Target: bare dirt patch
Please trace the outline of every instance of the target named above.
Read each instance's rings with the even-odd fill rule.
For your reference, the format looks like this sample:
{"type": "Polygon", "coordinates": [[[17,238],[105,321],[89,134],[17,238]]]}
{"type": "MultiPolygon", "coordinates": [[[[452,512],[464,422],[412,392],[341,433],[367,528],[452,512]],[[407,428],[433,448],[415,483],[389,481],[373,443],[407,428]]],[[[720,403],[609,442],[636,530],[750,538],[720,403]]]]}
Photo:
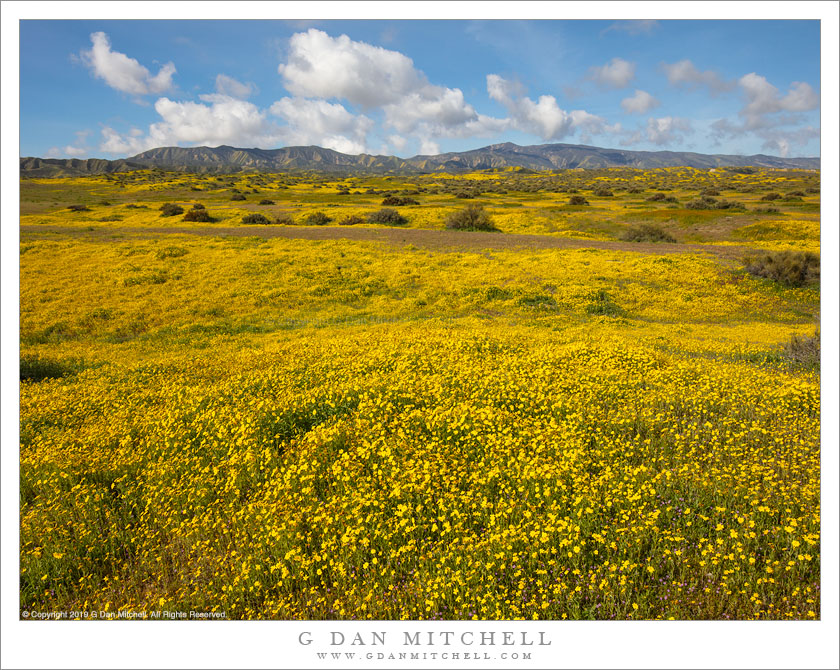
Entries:
{"type": "Polygon", "coordinates": [[[337,240],[341,239],[382,242],[397,245],[412,245],[440,251],[478,251],[494,249],[576,249],[591,248],[652,254],[707,253],[728,259],[739,259],[751,249],[745,246],[689,244],[634,243],[614,241],[586,240],[537,235],[472,232],[441,230],[355,227],[351,228],[291,226],[219,227],[149,227],[139,228],[117,227],[97,227],[92,230],[57,226],[24,225],[20,227],[21,235],[52,234],[94,237],[155,237],[161,235],[180,235],[250,237],[316,240],[337,240]]]}

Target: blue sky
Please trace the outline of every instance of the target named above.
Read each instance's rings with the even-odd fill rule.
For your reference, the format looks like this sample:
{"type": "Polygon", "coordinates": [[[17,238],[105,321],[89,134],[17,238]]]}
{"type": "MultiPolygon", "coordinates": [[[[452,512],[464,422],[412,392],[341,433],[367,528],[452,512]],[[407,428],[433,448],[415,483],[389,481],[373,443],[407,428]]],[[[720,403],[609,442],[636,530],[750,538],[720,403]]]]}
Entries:
{"type": "Polygon", "coordinates": [[[820,155],[820,26],[818,21],[591,21],[436,21],[409,20],[307,21],[164,21],[21,21],[20,154],[26,156],[123,158],[157,146],[230,146],[270,148],[314,144],[349,153],[411,155],[465,150],[507,141],[523,145],[558,142],[632,149],[805,156],[820,155]]]}

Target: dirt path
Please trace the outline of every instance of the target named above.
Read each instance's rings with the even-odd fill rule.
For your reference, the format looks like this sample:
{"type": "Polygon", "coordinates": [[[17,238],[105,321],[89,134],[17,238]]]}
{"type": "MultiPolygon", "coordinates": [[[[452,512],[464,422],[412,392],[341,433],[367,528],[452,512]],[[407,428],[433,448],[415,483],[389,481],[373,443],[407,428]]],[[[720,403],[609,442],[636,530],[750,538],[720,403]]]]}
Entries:
{"type": "Polygon", "coordinates": [[[321,240],[333,240],[342,239],[385,242],[396,245],[412,245],[442,251],[508,249],[567,249],[590,248],[656,254],[687,253],[706,253],[737,261],[750,251],[749,247],[691,244],[639,243],[587,240],[539,235],[494,233],[423,229],[345,227],[265,226],[243,227],[98,227],[93,230],[58,226],[25,225],[20,227],[21,234],[60,234],[91,237],[111,237],[116,236],[144,238],[166,234],[182,235],[250,237],[321,240]]]}

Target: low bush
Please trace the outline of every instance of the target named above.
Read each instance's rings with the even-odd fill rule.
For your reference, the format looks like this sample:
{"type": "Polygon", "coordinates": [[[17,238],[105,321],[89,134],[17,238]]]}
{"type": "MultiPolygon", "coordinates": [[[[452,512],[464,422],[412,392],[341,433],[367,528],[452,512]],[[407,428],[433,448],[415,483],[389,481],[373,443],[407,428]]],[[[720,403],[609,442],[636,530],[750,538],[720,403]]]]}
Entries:
{"type": "Polygon", "coordinates": [[[783,345],[783,351],[786,357],[795,365],[811,369],[820,370],[821,350],[820,332],[818,329],[813,336],[803,336],[793,335],[789,341],[783,345]]]}
{"type": "Polygon", "coordinates": [[[199,203],[195,203],[192,207],[192,209],[197,210],[201,210],[205,209],[205,206],[203,204],[199,203]]]}
{"type": "Polygon", "coordinates": [[[648,223],[644,223],[631,227],[622,233],[621,240],[632,242],[653,242],[676,243],[677,241],[672,235],[657,225],[648,223]]]}
{"type": "Polygon", "coordinates": [[[481,205],[471,204],[463,209],[452,212],[445,218],[445,225],[446,229],[461,230],[488,231],[496,231],[497,229],[494,225],[491,217],[481,205]]]}
{"type": "Polygon", "coordinates": [[[613,197],[613,192],[608,188],[604,187],[600,187],[593,190],[593,195],[599,197],[613,197]]]}
{"type": "Polygon", "coordinates": [[[211,222],[213,221],[206,209],[202,208],[198,210],[194,208],[188,211],[183,218],[183,221],[192,222],[211,222]]]}
{"type": "Polygon", "coordinates": [[[286,213],[279,213],[275,218],[273,223],[276,225],[294,225],[294,219],[290,214],[286,213]]]}
{"type": "Polygon", "coordinates": [[[770,192],[761,197],[760,201],[772,201],[780,199],[782,195],[776,192],[770,192]]]}
{"type": "Polygon", "coordinates": [[[306,216],[303,221],[305,225],[315,226],[316,225],[326,225],[332,221],[333,219],[324,213],[322,212],[315,212],[306,216]]]}
{"type": "Polygon", "coordinates": [[[68,207],[69,210],[74,212],[89,211],[90,211],[90,208],[85,205],[78,204],[76,205],[72,205],[68,207]]]}
{"type": "Polygon", "coordinates": [[[162,217],[166,217],[178,215],[183,213],[184,209],[179,205],[172,203],[166,203],[160,207],[161,215],[162,217]]]}
{"type": "Polygon", "coordinates": [[[754,276],[770,279],[788,286],[798,287],[820,282],[820,258],[817,254],[809,252],[781,251],[766,253],[762,255],[748,258],[744,260],[746,271],[754,276]]]}
{"type": "Polygon", "coordinates": [[[389,225],[403,225],[407,223],[408,219],[396,210],[391,208],[383,208],[368,215],[367,220],[369,223],[389,225]]]}
{"type": "Polygon", "coordinates": [[[735,201],[719,200],[709,196],[702,196],[701,198],[690,201],[684,205],[686,209],[707,209],[712,210],[716,209],[720,210],[731,209],[745,209],[743,204],[735,201]]]}
{"type": "Polygon", "coordinates": [[[384,206],[395,206],[418,205],[419,203],[418,201],[412,198],[404,196],[389,196],[384,198],[381,204],[384,206]]]}
{"type": "Polygon", "coordinates": [[[246,200],[246,196],[240,193],[236,193],[231,196],[231,201],[244,201],[246,200]]]}
{"type": "Polygon", "coordinates": [[[349,225],[358,225],[363,224],[366,222],[364,218],[358,215],[349,215],[338,221],[338,224],[346,226],[349,225]]]}
{"type": "Polygon", "coordinates": [[[268,225],[272,223],[268,218],[261,214],[256,213],[252,213],[243,217],[241,222],[244,224],[249,224],[268,225]]]}
{"type": "Polygon", "coordinates": [[[589,203],[584,196],[580,195],[573,195],[569,198],[568,205],[578,206],[589,205],[589,203]]]}
{"type": "Polygon", "coordinates": [[[269,199],[263,199],[258,203],[261,205],[273,205],[276,203],[275,202],[269,199]]]}

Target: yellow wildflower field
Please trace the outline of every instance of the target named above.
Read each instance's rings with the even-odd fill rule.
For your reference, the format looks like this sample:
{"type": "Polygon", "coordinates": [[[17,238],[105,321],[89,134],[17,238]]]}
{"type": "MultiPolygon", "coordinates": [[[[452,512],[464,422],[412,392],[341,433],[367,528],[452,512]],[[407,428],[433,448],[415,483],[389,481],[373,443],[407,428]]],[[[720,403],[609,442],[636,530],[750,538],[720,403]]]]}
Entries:
{"type": "Polygon", "coordinates": [[[456,176],[186,175],[153,171],[22,183],[21,268],[20,606],[40,610],[208,610],[243,619],[808,619],[820,617],[820,368],[790,353],[819,327],[819,284],[789,285],[747,272],[740,256],[790,250],[819,253],[819,174],[801,171],[736,172],[665,169],[543,173],[506,170],[456,176]],[[486,249],[475,243],[435,245],[447,214],[474,202],[486,207],[500,233],[535,237],[486,249]],[[405,243],[356,238],[351,233],[377,224],[338,225],[344,216],[367,216],[392,192],[418,201],[398,208],[417,234],[405,243]],[[654,222],[677,242],[634,247],[622,234],[637,222],[654,222]],[[197,224],[159,214],[163,202],[204,204],[214,221],[197,224]],[[735,210],[682,207],[711,189],[743,206],[735,210]],[[293,219],[267,226],[242,224],[242,216],[257,212],[293,219]],[[319,210],[334,219],[310,239],[304,218],[319,210]],[[590,240],[602,246],[540,246],[541,238],[590,240]],[[269,235],[274,228],[301,229],[295,239],[269,235]],[[572,189],[591,202],[582,207],[567,205],[572,189]],[[647,199],[653,192],[674,195],[678,204],[647,199]],[[592,195],[604,184],[612,195],[592,195]]]}

